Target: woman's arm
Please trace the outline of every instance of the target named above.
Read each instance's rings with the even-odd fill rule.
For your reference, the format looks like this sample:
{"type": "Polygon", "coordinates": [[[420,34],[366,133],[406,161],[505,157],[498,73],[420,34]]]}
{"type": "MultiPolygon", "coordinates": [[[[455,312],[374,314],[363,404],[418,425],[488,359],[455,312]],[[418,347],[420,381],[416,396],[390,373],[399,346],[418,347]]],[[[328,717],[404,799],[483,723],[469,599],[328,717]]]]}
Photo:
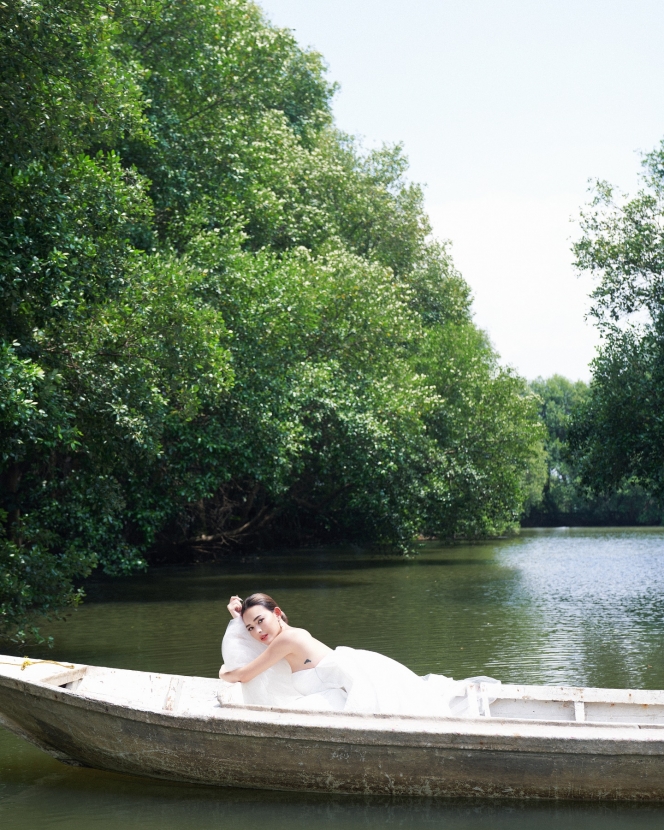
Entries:
{"type": "Polygon", "coordinates": [[[266,649],[263,653],[245,666],[229,671],[224,672],[220,670],[219,677],[227,682],[248,682],[281,660],[293,651],[293,640],[291,632],[283,631],[266,649]]]}

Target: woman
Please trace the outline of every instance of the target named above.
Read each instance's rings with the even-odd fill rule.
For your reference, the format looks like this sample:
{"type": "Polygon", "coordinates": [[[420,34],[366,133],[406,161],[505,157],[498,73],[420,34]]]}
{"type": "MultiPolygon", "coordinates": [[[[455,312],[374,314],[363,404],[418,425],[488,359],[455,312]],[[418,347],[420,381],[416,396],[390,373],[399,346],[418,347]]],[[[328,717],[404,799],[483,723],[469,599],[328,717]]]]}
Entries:
{"type": "MultiPolygon", "coordinates": [[[[419,677],[401,664],[378,653],[340,646],[333,650],[313,637],[306,630],[289,626],[287,616],[270,596],[258,593],[242,601],[237,595],[231,598],[228,609],[232,617],[222,645],[224,663],[218,676],[225,682],[242,684],[243,702],[303,709],[386,714],[454,715],[465,696],[466,685],[443,676],[419,677]]],[[[221,695],[221,702],[232,702],[221,695]]]]}
{"type": "Polygon", "coordinates": [[[332,649],[315,639],[306,630],[289,626],[287,617],[272,598],[265,594],[254,594],[243,601],[237,596],[232,597],[227,607],[233,618],[241,618],[246,630],[253,638],[267,647],[257,658],[247,665],[224,673],[220,672],[220,677],[228,682],[248,682],[282,659],[287,661],[293,673],[315,668],[323,658],[332,653],[332,649]]]}
{"type": "Polygon", "coordinates": [[[222,643],[222,654],[225,661],[218,674],[224,682],[241,684],[241,702],[236,692],[233,702],[322,710],[344,710],[347,695],[338,684],[303,688],[303,684],[297,682],[301,670],[305,672],[319,665],[323,657],[333,653],[331,649],[311,636],[306,630],[289,626],[286,615],[269,595],[257,593],[243,601],[237,596],[232,597],[227,607],[232,617],[222,643]]]}

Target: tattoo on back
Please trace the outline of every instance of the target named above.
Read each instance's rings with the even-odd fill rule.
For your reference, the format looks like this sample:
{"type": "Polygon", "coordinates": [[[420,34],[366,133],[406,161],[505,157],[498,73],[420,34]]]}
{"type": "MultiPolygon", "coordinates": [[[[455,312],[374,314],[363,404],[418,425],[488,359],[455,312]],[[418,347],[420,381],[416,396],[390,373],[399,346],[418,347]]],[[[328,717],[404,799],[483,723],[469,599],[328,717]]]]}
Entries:
{"type": "Polygon", "coordinates": [[[305,665],[312,662],[310,659],[306,659],[304,662],[305,665]]]}

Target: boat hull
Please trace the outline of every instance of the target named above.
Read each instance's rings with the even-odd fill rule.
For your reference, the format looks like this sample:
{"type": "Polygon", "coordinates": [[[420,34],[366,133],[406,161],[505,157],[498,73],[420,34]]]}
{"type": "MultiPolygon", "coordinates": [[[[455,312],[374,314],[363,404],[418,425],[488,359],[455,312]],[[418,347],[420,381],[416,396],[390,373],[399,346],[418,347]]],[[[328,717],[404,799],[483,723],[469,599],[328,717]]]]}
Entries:
{"type": "Polygon", "coordinates": [[[219,708],[210,716],[192,716],[130,708],[110,702],[81,698],[64,688],[0,676],[0,722],[65,762],[136,775],[200,784],[288,790],[392,795],[613,800],[664,800],[664,729],[605,725],[532,723],[502,720],[484,722],[441,718],[427,719],[263,710],[240,707],[219,708]]]}

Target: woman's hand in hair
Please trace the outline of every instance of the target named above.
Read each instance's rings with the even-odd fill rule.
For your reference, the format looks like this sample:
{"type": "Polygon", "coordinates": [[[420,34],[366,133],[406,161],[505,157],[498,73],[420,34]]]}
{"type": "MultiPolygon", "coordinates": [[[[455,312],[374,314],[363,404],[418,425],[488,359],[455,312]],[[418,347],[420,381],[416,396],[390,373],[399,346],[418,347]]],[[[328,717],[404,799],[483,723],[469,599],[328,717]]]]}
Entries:
{"type": "Polygon", "coordinates": [[[232,596],[229,603],[227,607],[229,612],[233,618],[237,618],[240,616],[242,605],[242,599],[238,596],[232,596]]]}

